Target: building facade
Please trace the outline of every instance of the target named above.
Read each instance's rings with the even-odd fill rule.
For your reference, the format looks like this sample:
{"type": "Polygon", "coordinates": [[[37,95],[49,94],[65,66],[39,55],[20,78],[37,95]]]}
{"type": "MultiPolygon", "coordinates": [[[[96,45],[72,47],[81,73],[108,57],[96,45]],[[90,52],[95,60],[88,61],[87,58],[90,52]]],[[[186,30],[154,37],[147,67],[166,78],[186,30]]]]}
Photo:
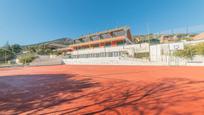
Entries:
{"type": "Polygon", "coordinates": [[[114,28],[116,29],[107,30],[102,32],[98,32],[96,33],[83,36],[75,40],[74,39],[74,44],[69,46],[69,48],[71,48],[75,50],[91,48],[106,47],[111,47],[121,45],[127,44],[131,44],[132,38],[131,31],[130,33],[130,28],[125,26],[126,27],[114,28]]]}
{"type": "Polygon", "coordinates": [[[148,43],[138,44],[133,44],[132,40],[133,41],[130,28],[125,26],[126,27],[122,27],[104,31],[95,33],[93,34],[86,35],[74,40],[74,43],[67,48],[66,47],[67,54],[65,57],[64,62],[68,64],[72,64],[76,63],[80,64],[81,63],[87,64],[94,63],[102,64],[103,62],[106,63],[111,63],[115,60],[118,60],[119,58],[130,57],[134,57],[136,52],[149,52],[149,45],[148,43]]]}

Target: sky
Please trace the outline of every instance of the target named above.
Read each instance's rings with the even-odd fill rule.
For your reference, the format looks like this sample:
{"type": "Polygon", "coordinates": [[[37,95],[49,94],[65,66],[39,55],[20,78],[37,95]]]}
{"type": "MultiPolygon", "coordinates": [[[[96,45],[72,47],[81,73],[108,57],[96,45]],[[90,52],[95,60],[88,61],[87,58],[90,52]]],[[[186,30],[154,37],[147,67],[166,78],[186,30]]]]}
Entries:
{"type": "Polygon", "coordinates": [[[204,25],[204,0],[0,0],[0,46],[3,46],[7,41],[11,44],[16,43],[24,45],[27,44],[31,44],[66,37],[70,38],[75,39],[79,36],[104,30],[126,25],[131,27],[131,30],[134,35],[158,32],[174,28],[178,28],[182,27],[198,25],[204,25]]]}

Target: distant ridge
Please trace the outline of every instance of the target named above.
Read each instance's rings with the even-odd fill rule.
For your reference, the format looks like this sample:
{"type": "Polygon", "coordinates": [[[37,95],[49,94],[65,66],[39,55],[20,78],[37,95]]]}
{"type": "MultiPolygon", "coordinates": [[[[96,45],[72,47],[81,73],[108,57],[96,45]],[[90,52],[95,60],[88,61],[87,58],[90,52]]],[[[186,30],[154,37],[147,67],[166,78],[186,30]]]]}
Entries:
{"type": "Polygon", "coordinates": [[[73,43],[73,40],[70,38],[61,38],[57,39],[49,41],[38,43],[34,44],[26,45],[23,47],[34,46],[46,44],[54,44],[65,45],[69,45],[73,43]]]}

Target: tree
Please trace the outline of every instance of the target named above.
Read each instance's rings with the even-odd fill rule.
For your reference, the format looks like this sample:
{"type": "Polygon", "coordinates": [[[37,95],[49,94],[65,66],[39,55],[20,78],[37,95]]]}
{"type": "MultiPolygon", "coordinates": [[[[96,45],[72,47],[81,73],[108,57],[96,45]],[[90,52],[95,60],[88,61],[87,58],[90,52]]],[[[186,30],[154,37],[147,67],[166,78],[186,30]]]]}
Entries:
{"type": "Polygon", "coordinates": [[[3,48],[8,51],[11,51],[11,47],[8,41],[7,41],[3,48]]]}
{"type": "Polygon", "coordinates": [[[6,49],[2,48],[0,50],[0,61],[5,61],[5,62],[13,58],[14,56],[14,54],[10,51],[6,49]]]}
{"type": "Polygon", "coordinates": [[[4,46],[5,47],[0,48],[0,61],[4,61],[5,62],[12,59],[16,57],[16,54],[21,52],[21,50],[22,50],[20,45],[16,44],[12,45],[10,45],[8,41],[4,46]]]}
{"type": "Polygon", "coordinates": [[[31,53],[25,53],[27,54],[22,54],[17,58],[19,59],[21,63],[26,64],[27,64],[33,61],[37,56],[35,54],[31,53]]]}
{"type": "Polygon", "coordinates": [[[19,44],[15,44],[11,46],[12,53],[13,51],[15,54],[20,53],[22,49],[20,45],[19,44]]]}

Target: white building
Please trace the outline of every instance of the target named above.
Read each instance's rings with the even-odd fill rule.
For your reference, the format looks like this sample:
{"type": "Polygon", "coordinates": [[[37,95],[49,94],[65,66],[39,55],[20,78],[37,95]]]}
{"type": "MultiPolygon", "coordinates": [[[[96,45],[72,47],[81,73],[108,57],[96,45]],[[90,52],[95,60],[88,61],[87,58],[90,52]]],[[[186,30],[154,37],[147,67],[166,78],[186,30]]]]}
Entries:
{"type": "Polygon", "coordinates": [[[144,52],[149,52],[149,44],[146,43],[142,44],[133,44],[132,41],[132,37],[131,32],[129,27],[122,27],[114,29],[113,29],[84,36],[81,37],[75,40],[75,44],[71,45],[66,49],[64,50],[68,50],[67,55],[64,61],[67,64],[100,64],[118,64],[121,62],[119,61],[116,63],[117,62],[113,60],[115,60],[134,57],[136,52],[137,53],[144,52]]]}

